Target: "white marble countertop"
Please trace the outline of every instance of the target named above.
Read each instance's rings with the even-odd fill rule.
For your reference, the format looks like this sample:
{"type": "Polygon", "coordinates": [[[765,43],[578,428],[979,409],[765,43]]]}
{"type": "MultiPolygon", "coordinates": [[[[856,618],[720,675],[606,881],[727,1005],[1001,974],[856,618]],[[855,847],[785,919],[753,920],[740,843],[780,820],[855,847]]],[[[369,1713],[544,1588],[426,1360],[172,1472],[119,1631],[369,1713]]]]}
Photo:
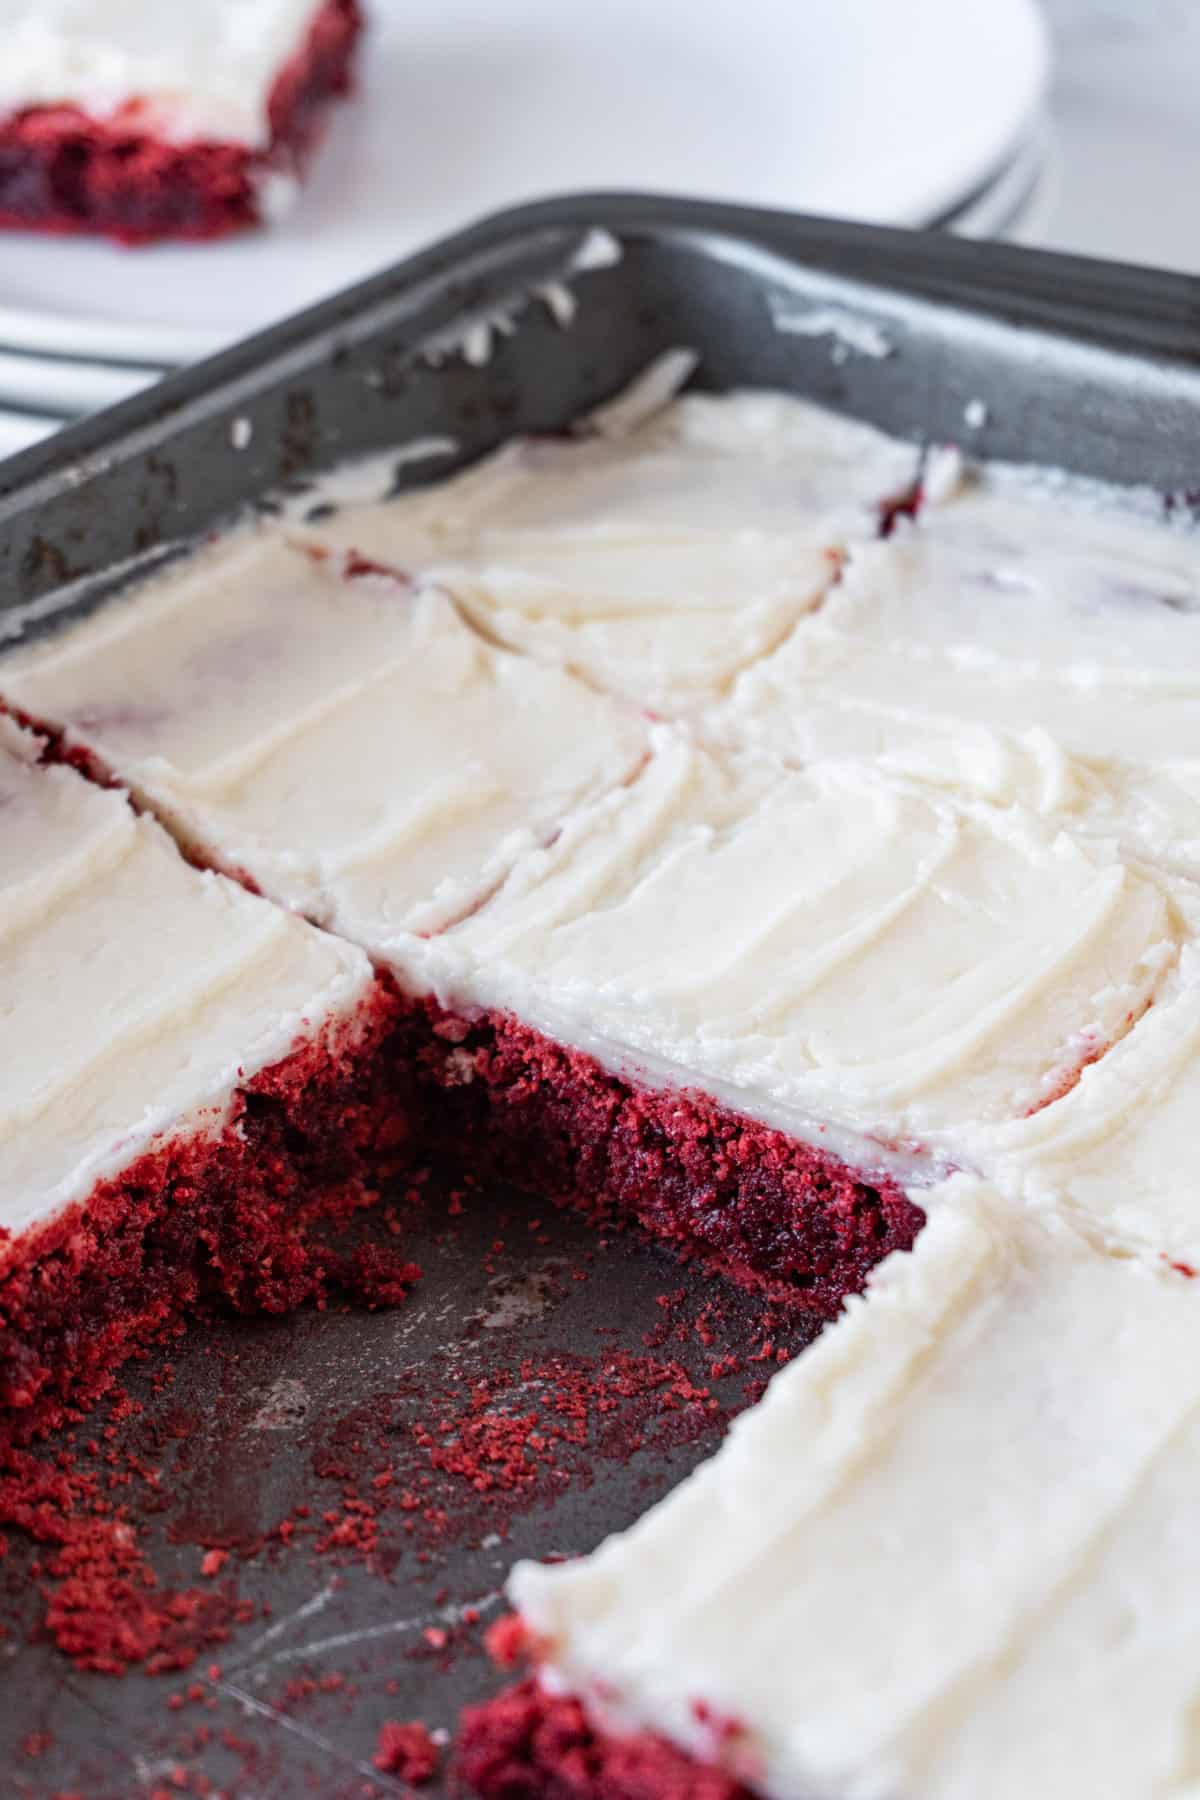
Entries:
{"type": "Polygon", "coordinates": [[[1200,169],[1200,0],[1044,0],[1057,40],[1057,65],[1051,108],[1056,147],[1050,200],[1035,240],[1045,246],[1200,273],[1200,204],[1196,179],[1200,169]]]}

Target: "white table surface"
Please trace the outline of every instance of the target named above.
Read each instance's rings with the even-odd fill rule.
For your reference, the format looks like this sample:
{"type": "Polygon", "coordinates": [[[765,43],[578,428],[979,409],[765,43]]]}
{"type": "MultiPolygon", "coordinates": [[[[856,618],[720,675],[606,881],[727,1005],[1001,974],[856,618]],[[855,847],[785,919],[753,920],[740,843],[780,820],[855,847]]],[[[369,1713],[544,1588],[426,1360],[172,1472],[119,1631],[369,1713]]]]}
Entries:
{"type": "Polygon", "coordinates": [[[1056,34],[1057,68],[1051,106],[1058,151],[1051,200],[1036,239],[1043,246],[1200,273],[1200,200],[1196,190],[1200,167],[1200,0],[1043,0],[1056,34]]]}

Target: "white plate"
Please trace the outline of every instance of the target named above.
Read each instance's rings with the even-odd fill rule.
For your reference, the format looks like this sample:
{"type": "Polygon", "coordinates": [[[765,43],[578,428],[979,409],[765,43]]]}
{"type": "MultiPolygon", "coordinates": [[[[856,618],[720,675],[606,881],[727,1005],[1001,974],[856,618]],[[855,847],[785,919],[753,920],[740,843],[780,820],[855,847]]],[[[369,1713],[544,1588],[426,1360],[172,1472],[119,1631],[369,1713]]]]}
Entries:
{"type": "Polygon", "coordinates": [[[224,244],[131,251],[83,241],[10,236],[0,259],[0,343],[149,362],[188,360],[306,305],[483,213],[544,194],[586,188],[657,190],[907,224],[920,224],[945,211],[1008,159],[1044,96],[1047,38],[1034,0],[681,0],[503,0],[374,0],[359,96],[339,111],[305,197],[290,218],[270,232],[224,244]]]}

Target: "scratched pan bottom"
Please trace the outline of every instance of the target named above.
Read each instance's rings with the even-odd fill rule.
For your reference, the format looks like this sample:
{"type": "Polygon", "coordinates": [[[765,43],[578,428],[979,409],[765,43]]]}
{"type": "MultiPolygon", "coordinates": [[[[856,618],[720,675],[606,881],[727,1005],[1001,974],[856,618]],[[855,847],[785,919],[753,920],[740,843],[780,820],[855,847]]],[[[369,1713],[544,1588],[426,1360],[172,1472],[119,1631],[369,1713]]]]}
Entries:
{"type": "MultiPolygon", "coordinates": [[[[497,1590],[515,1556],[584,1551],[638,1515],[717,1445],[732,1412],[754,1395],[779,1358],[815,1335],[809,1322],[779,1323],[728,1286],[629,1236],[605,1242],[584,1221],[509,1193],[464,1201],[437,1190],[402,1207],[402,1241],[424,1272],[409,1301],[391,1312],[305,1312],[284,1321],[210,1321],[127,1378],[126,1391],[145,1408],[98,1443],[116,1487],[160,1586],[210,1594],[227,1642],[200,1646],[188,1671],[114,1676],[78,1670],[46,1636],[32,1546],[16,1534],[0,1570],[1,1654],[9,1663],[0,1733],[0,1760],[22,1798],[72,1793],[91,1800],[218,1791],[246,1800],[297,1795],[363,1796],[407,1791],[373,1764],[380,1726],[390,1719],[451,1731],[460,1709],[502,1685],[482,1649],[482,1634],[503,1607],[497,1590]],[[286,1545],[277,1532],[290,1519],[295,1533],[286,1545]]],[[[69,1452],[75,1457],[110,1415],[103,1407],[69,1452]]],[[[446,1769],[423,1793],[447,1791],[446,1769]]]]}

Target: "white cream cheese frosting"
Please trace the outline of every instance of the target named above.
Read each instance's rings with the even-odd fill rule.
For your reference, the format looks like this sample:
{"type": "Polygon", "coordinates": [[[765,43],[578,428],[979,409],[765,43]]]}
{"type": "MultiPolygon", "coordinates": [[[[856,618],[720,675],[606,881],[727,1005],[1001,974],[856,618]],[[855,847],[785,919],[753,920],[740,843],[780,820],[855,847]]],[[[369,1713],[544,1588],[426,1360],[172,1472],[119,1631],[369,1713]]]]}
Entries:
{"type": "Polygon", "coordinates": [[[763,1402],[736,1422],[719,1453],[639,1523],[578,1563],[518,1566],[510,1591],[540,1641],[547,1681],[585,1694],[599,1717],[615,1730],[652,1729],[742,1777],[774,1800],[962,1800],[1178,1798],[1195,1793],[1194,1717],[1200,1692],[1200,1628],[1191,1577],[1200,1570],[1192,1524],[1200,1467],[1200,1295],[1181,1277],[1098,1255],[1059,1222],[1037,1223],[962,1176],[931,1201],[932,1217],[913,1252],[891,1257],[819,1342],[774,1378],[763,1402]]]}
{"type": "Polygon", "coordinates": [[[690,393],[618,436],[519,440],[449,482],[373,506],[349,507],[314,529],[323,541],[438,579],[496,639],[539,658],[572,666],[598,685],[667,711],[715,693],[733,674],[770,650],[825,593],[848,544],[870,539],[879,528],[879,508],[912,487],[917,471],[917,450],[805,402],[773,394],[749,392],[720,399],[690,393]]]}
{"type": "Polygon", "coordinates": [[[1083,1070],[1076,1085],[1055,1104],[1024,1118],[971,1130],[972,1154],[1007,1192],[1043,1212],[1065,1212],[1102,1246],[1165,1260],[1200,1274],[1200,1177],[1195,1168],[1200,1109],[1200,951],[1194,941],[1185,946],[1179,963],[1144,1016],[1102,1057],[1083,1070]]]}
{"type": "Polygon", "coordinates": [[[742,1109],[788,1127],[799,1115],[858,1133],[870,1141],[959,1157],[967,1127],[1018,1117],[1043,1104],[1140,1016],[1176,962],[1187,927],[1163,887],[1101,845],[1084,846],[1035,817],[945,804],[853,762],[788,772],[753,754],[711,755],[677,727],[658,727],[652,759],[636,779],[577,816],[545,852],[529,857],[487,904],[418,953],[413,966],[450,1003],[498,1006],[571,1043],[671,1071],[675,1083],[742,1095],[742,1109]]]}
{"type": "Polygon", "coordinates": [[[36,740],[0,716],[0,1011],[6,1044],[0,1096],[0,1263],[6,1240],[47,1221],[159,1141],[178,1132],[216,1130],[226,1119],[234,1088],[334,1020],[350,1019],[368,992],[373,973],[365,956],[247,893],[226,878],[191,869],[157,823],[135,815],[123,794],[97,789],[69,768],[39,766],[36,740]]]}
{"type": "Polygon", "coordinates": [[[1171,526],[1130,503],[1102,502],[1087,489],[1042,486],[1013,476],[982,479],[900,525],[887,541],[857,548],[818,614],[801,621],[779,651],[747,671],[712,721],[719,737],[768,747],[793,761],[847,755],[871,758],[935,785],[1063,815],[1094,831],[1122,834],[1143,852],[1200,872],[1200,680],[1193,649],[1200,616],[1200,531],[1171,526]]]}
{"type": "Polygon", "coordinates": [[[174,143],[207,140],[234,142],[260,151],[270,146],[271,130],[268,108],[274,81],[290,58],[302,48],[319,0],[204,0],[204,4],[161,0],[0,0],[0,117],[31,107],[73,106],[102,122],[119,115],[174,143]]]}
{"type": "Polygon", "coordinates": [[[567,673],[498,651],[464,623],[445,593],[383,575],[347,573],[341,556],[314,556],[268,529],[247,528],[183,561],[74,629],[5,658],[0,679],[12,702],[102,758],[188,845],[222,868],[250,875],[262,891],[380,952],[396,933],[436,930],[478,903],[526,851],[554,833],[571,806],[628,778],[645,754],[646,728],[635,713],[594,693],[567,673]]]}

